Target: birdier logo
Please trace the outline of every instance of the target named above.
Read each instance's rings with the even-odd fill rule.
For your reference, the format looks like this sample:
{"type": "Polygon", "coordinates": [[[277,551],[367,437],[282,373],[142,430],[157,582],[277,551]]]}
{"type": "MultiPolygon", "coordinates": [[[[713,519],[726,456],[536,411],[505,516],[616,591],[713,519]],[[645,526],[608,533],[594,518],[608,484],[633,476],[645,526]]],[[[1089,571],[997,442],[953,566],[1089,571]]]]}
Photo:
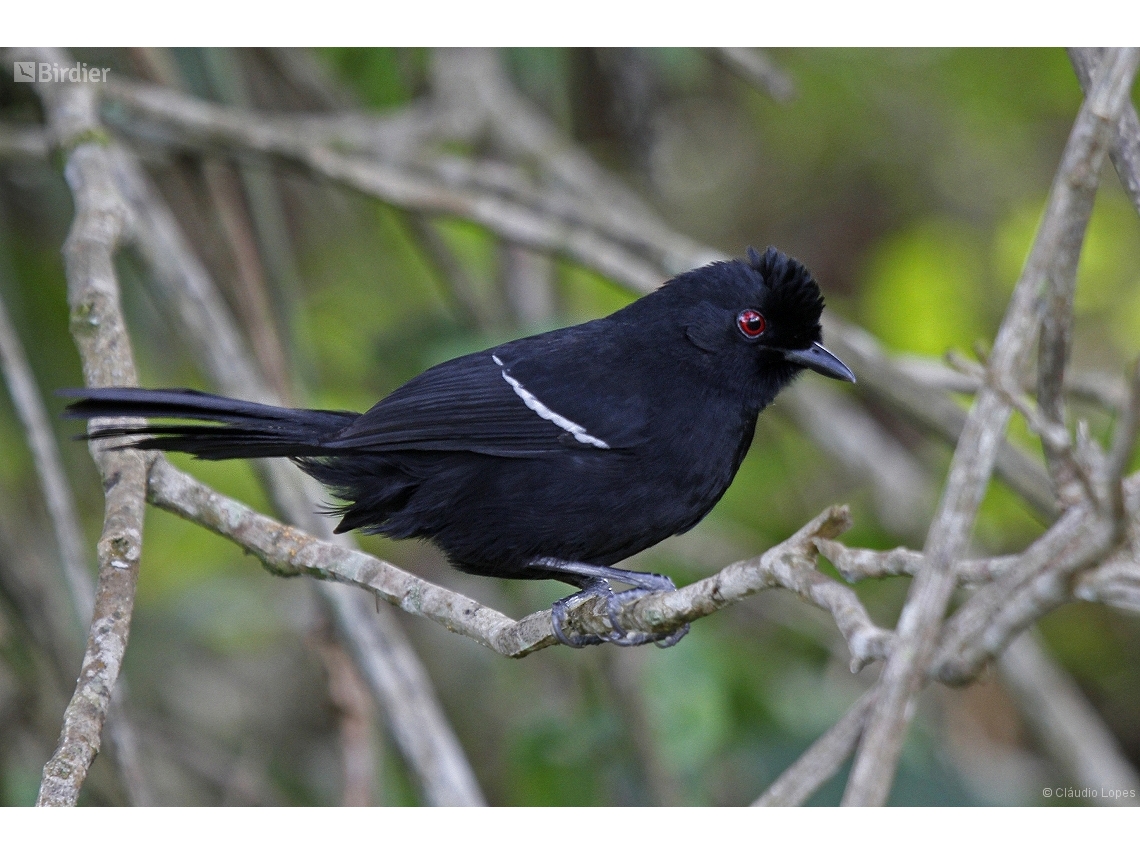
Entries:
{"type": "Polygon", "coordinates": [[[80,83],[107,83],[110,68],[88,67],[87,63],[76,62],[73,66],[61,66],[56,63],[37,63],[33,61],[14,61],[13,78],[15,82],[28,83],[59,83],[63,82],[80,83]]]}

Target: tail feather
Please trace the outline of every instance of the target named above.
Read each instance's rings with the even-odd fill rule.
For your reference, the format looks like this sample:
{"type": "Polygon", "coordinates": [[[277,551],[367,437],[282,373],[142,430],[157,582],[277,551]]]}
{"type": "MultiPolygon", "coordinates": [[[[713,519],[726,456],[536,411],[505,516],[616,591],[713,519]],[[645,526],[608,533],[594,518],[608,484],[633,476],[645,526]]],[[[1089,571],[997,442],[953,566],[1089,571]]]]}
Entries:
{"type": "Polygon", "coordinates": [[[115,387],[111,388],[61,390],[60,395],[80,398],[65,408],[64,417],[82,419],[132,417],[182,419],[216,424],[158,424],[145,427],[108,427],[91,430],[84,439],[125,438],[126,446],[149,450],[188,452],[204,459],[222,459],[264,457],[316,457],[329,453],[321,444],[352,422],[359,414],[345,411],[295,409],[261,404],[185,389],[148,389],[115,387]]]}

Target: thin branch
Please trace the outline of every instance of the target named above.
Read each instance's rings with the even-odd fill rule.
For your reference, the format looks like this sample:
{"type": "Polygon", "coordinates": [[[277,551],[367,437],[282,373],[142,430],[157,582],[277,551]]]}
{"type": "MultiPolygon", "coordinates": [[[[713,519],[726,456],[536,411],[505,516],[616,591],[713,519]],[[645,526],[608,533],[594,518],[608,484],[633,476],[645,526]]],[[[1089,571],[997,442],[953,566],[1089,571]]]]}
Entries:
{"type": "MultiPolygon", "coordinates": [[[[1127,104],[1121,114],[1116,125],[1116,135],[1110,151],[1110,157],[1124,188],[1136,210],[1140,213],[1140,119],[1134,106],[1127,104]]],[[[1082,88],[1087,94],[1093,86],[1094,71],[1099,67],[1104,48],[1068,48],[1069,55],[1082,88]]]]}
{"type": "Polygon", "coordinates": [[[23,425],[36,472],[51,521],[64,575],[78,627],[89,625],[94,606],[95,591],[86,555],[86,547],[74,501],[48,416],[17,333],[9,318],[5,305],[0,298],[0,366],[18,416],[23,425]]]}
{"type": "MultiPolygon", "coordinates": [[[[847,547],[835,541],[817,539],[816,545],[818,549],[836,568],[846,581],[853,584],[866,579],[917,575],[922,565],[924,555],[920,552],[901,547],[886,551],[847,547]]],[[[954,572],[959,584],[977,585],[989,582],[1007,572],[1019,560],[1020,556],[1010,555],[961,561],[954,564],[954,572]]]]}
{"type": "MultiPolygon", "coordinates": [[[[277,333],[269,299],[266,292],[266,271],[285,310],[278,312],[278,320],[287,329],[290,325],[288,307],[296,303],[300,288],[300,280],[295,261],[295,253],[286,220],[277,179],[264,163],[243,162],[236,165],[246,204],[239,208],[245,230],[251,227],[256,240],[255,254],[260,249],[259,266],[263,269],[261,278],[245,289],[241,304],[252,303],[248,310],[250,319],[247,330],[261,364],[263,374],[283,399],[289,397],[287,360],[277,333]]],[[[224,102],[245,108],[251,107],[252,100],[245,72],[234,49],[226,47],[201,48],[204,68],[211,88],[224,102]]]]}
{"type": "MultiPolygon", "coordinates": [[[[958,583],[978,587],[973,596],[948,620],[927,677],[955,685],[975,679],[982,667],[1011,643],[1024,629],[1053,609],[1075,599],[1095,601],[1131,610],[1140,610],[1140,492],[1140,475],[1124,481],[1125,514],[1133,529],[1122,540],[1114,531],[1108,514],[1090,500],[1069,510],[1028,548],[1019,554],[957,561],[952,569],[958,583]]],[[[814,544],[848,582],[897,575],[917,575],[923,567],[923,553],[901,547],[886,551],[847,547],[835,541],[817,538],[814,544]]]]}
{"type": "MultiPolygon", "coordinates": [[[[1074,598],[1073,581],[1076,575],[1102,562],[1109,565],[1130,561],[1132,546],[1127,540],[1122,544],[1111,516],[1087,503],[1070,509],[1041,537],[1015,559],[993,583],[981,589],[957,610],[946,624],[930,669],[931,675],[944,682],[959,683],[973,679],[984,664],[1007,646],[1020,632],[1049,611],[1074,598]]],[[[1127,481],[1126,502],[1134,509],[1140,495],[1140,476],[1127,481]]],[[[1140,522],[1133,521],[1133,531],[1140,535],[1140,522]]]]}
{"type": "Polygon", "coordinates": [[[460,323],[481,330],[493,329],[503,321],[505,312],[497,301],[481,298],[477,287],[465,266],[460,262],[430,218],[417,214],[409,214],[405,221],[410,232],[425,255],[425,259],[441,281],[441,286],[445,296],[452,305],[460,323]]]}
{"type": "MultiPolygon", "coordinates": [[[[1024,418],[1029,428],[1040,440],[1048,460],[1059,502],[1063,507],[1073,506],[1086,499],[1095,505],[1100,505],[1103,500],[1097,484],[1097,461],[1102,456],[1091,441],[1079,432],[1075,444],[1065,425],[1063,405],[1060,400],[1059,387],[1056,378],[1042,382],[1038,393],[1052,399],[1051,412],[1047,412],[1009,389],[1000,378],[992,377],[987,381],[990,387],[1005,399],[1007,404],[1024,418]]],[[[1047,357],[1045,362],[1051,362],[1053,357],[1047,357]]]]}
{"type": "MultiPolygon", "coordinates": [[[[64,248],[73,334],[82,359],[86,384],[93,386],[137,385],[134,363],[119,304],[119,293],[113,260],[129,214],[112,181],[94,87],[86,85],[37,84],[37,92],[41,98],[55,145],[66,153],[65,177],[74,197],[75,218],[64,248]]],[[[92,455],[103,479],[106,504],[103,530],[97,547],[99,572],[91,629],[76,690],[65,712],[59,745],[45,767],[37,805],[75,805],[89,767],[101,745],[101,734],[128,641],[141,548],[148,456],[132,451],[113,451],[92,447],[92,455]]],[[[35,60],[68,64],[63,52],[43,50],[30,54],[35,60]]]]}
{"type": "MultiPolygon", "coordinates": [[[[227,283],[236,310],[242,320],[261,371],[280,398],[289,399],[288,360],[278,332],[267,289],[266,274],[234,166],[211,159],[204,159],[201,170],[209,197],[234,266],[232,281],[227,283]]],[[[184,88],[184,79],[169,48],[135,48],[131,53],[137,64],[143,68],[149,77],[164,86],[176,90],[184,88]]],[[[179,207],[179,201],[186,205],[187,199],[175,201],[174,207],[179,207]]]]}
{"type": "Polygon", "coordinates": [[[392,615],[375,609],[375,600],[341,585],[316,585],[317,592],[330,604],[337,625],[345,644],[386,716],[390,733],[419,785],[426,802],[434,806],[481,806],[486,802],[467,757],[436,696],[428,673],[392,615]]]}
{"type": "Polygon", "coordinates": [[[1140,556],[1134,546],[1132,554],[1116,556],[1081,574],[1075,580],[1073,595],[1075,599],[1100,603],[1135,614],[1140,614],[1140,556]]]}
{"type": "MultiPolygon", "coordinates": [[[[952,566],[964,548],[992,470],[997,446],[1009,417],[1009,406],[996,391],[983,390],[974,405],[955,453],[941,505],[932,524],[924,552],[928,563],[916,578],[898,624],[899,641],[880,678],[880,692],[859,749],[844,798],[844,804],[883,804],[887,799],[914,706],[911,702],[921,686],[955,582],[952,566]]],[[[1094,91],[1082,107],[1067,145],[1041,226],[995,342],[989,366],[996,376],[1017,378],[1039,323],[1042,283],[1075,268],[1096,188],[1099,169],[1131,87],[1140,51],[1125,49],[1111,52],[1102,63],[1102,72],[1094,91]]]]}
{"type": "Polygon", "coordinates": [[[833,777],[857,746],[876,697],[876,689],[870,689],[856,701],[841,718],[773,782],[765,792],[754,802],[752,806],[800,806],[833,777]]]}

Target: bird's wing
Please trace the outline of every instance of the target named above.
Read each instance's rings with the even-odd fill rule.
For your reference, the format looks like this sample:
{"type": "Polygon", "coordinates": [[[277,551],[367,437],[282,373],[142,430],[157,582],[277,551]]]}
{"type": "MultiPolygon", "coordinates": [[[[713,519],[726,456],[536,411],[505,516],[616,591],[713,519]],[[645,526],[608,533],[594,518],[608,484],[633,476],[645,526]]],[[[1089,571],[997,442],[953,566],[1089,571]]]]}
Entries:
{"type": "Polygon", "coordinates": [[[614,387],[613,379],[599,379],[597,371],[557,348],[524,346],[524,340],[455,359],[429,369],[389,395],[322,446],[335,453],[412,450],[466,451],[504,457],[534,457],[576,449],[608,450],[629,448],[644,441],[648,412],[637,392],[614,387]]]}

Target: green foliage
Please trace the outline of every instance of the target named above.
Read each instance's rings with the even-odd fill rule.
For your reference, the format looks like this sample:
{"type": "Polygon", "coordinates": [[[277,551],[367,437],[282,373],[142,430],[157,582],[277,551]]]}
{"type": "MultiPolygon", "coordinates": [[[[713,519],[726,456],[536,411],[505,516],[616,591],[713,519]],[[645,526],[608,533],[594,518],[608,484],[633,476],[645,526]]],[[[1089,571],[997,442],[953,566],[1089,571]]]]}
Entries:
{"type": "Polygon", "coordinates": [[[977,235],[962,223],[933,218],[912,224],[905,232],[890,236],[880,243],[869,263],[862,290],[862,317],[868,328],[886,344],[898,350],[940,356],[953,348],[965,350],[983,334],[986,319],[980,313],[984,289],[982,244],[977,235]]]}

